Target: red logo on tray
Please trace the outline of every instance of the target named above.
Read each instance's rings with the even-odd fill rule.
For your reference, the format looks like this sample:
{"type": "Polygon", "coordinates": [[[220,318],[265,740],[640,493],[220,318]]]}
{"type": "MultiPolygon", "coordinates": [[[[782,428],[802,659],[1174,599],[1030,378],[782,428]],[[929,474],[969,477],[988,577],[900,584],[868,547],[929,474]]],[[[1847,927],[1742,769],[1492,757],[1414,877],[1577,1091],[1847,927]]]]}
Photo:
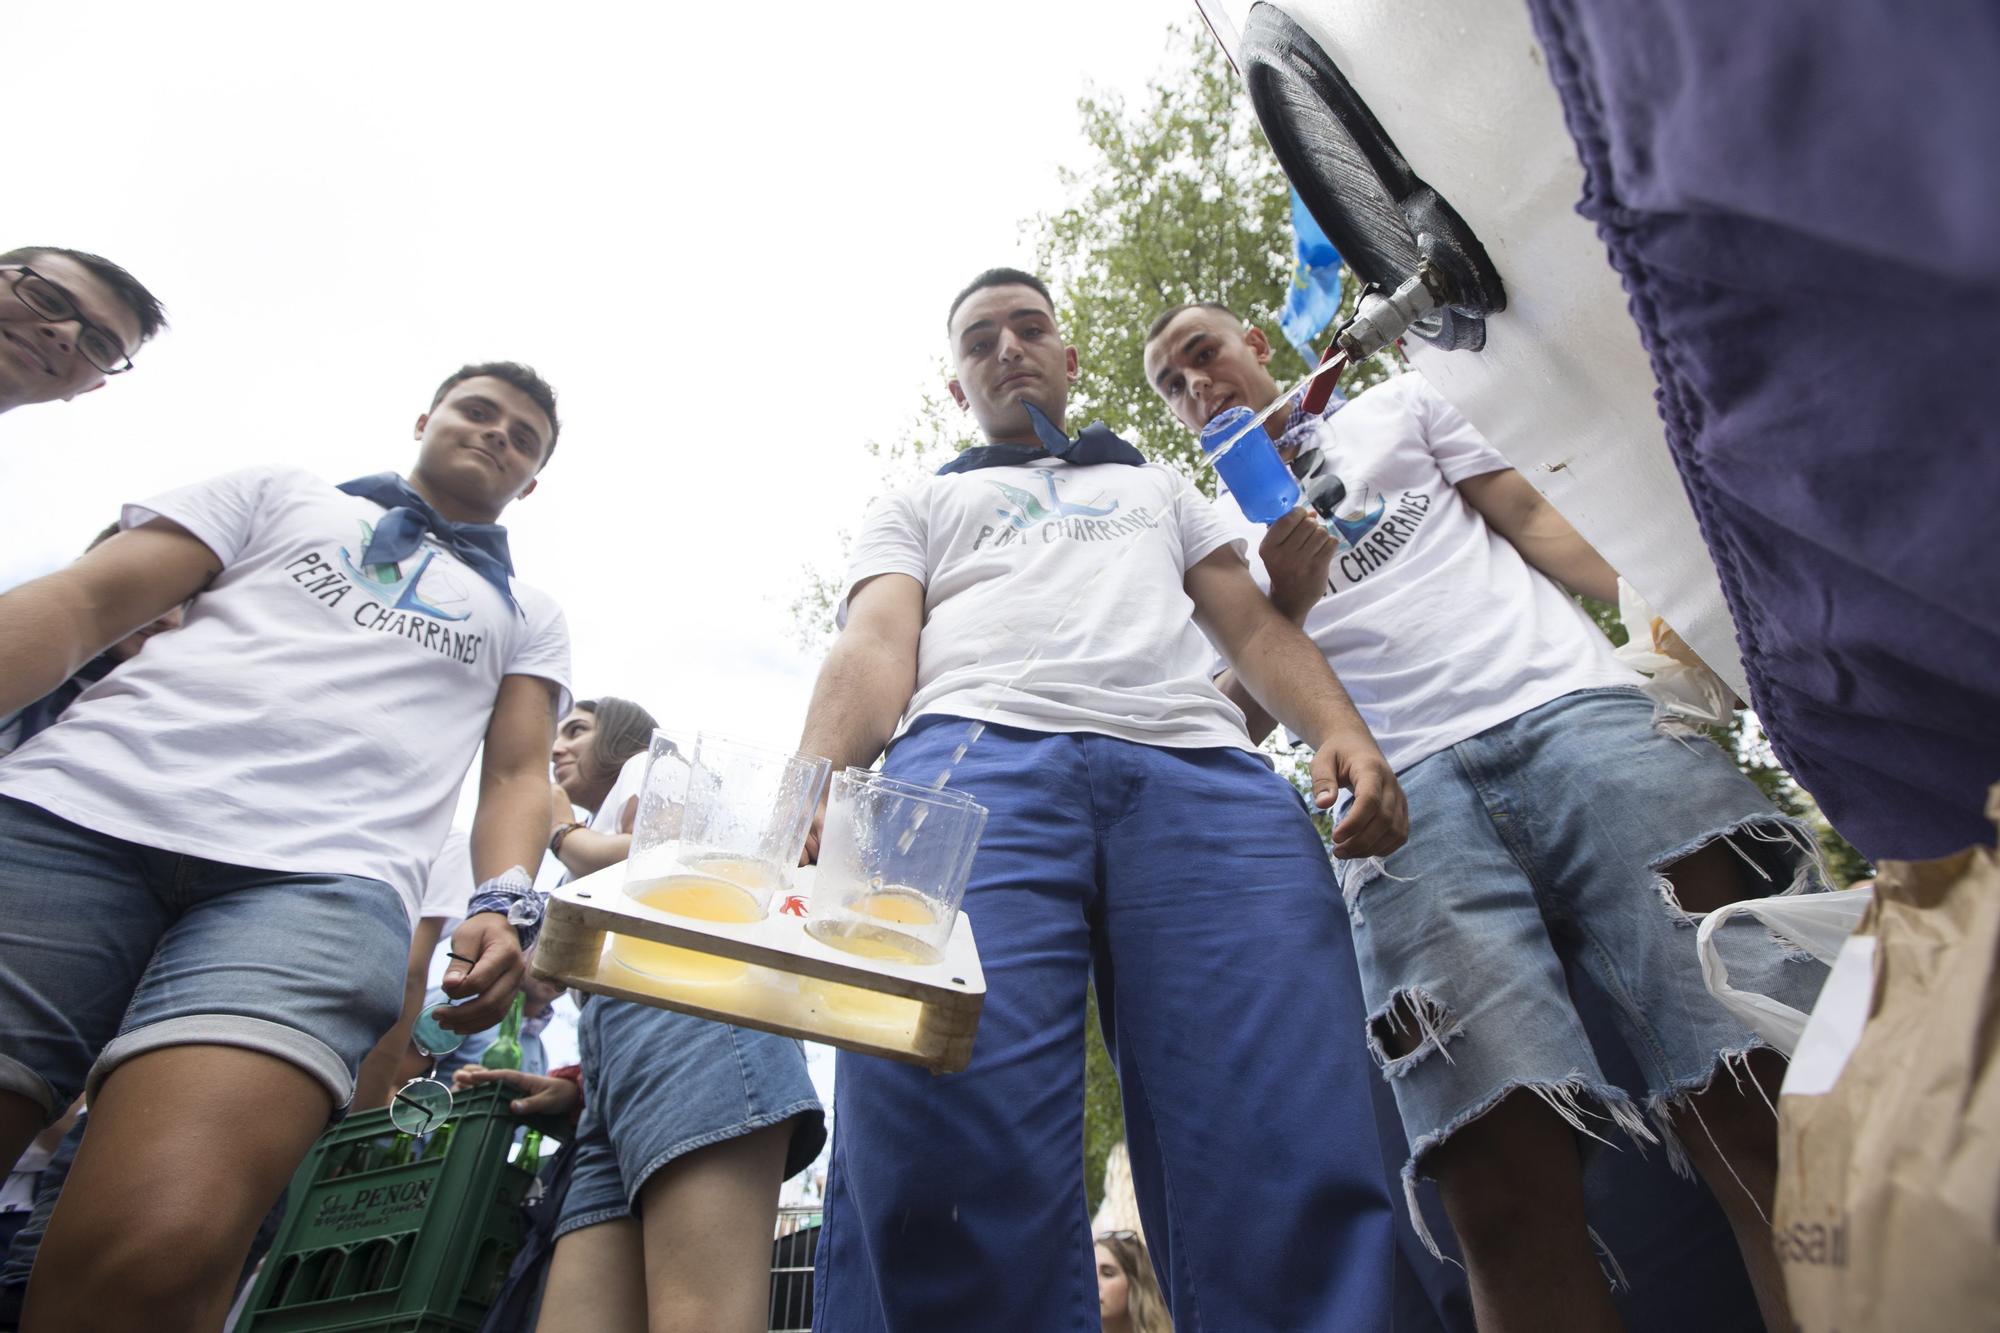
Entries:
{"type": "Polygon", "coordinates": [[[794,915],[802,918],[808,915],[806,900],[801,896],[795,894],[786,896],[783,900],[779,908],[780,913],[794,915]]]}

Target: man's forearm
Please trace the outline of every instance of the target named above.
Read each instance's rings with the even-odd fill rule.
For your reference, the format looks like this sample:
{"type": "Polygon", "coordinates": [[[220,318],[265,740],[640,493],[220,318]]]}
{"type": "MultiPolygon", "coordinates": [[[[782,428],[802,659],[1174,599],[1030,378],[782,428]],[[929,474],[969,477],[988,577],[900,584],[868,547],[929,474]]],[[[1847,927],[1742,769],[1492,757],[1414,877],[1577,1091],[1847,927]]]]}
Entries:
{"type": "Polygon", "coordinates": [[[41,698],[58,687],[107,644],[89,642],[94,619],[78,601],[78,592],[60,572],[28,583],[0,596],[0,715],[9,714],[41,698]]]}
{"type": "Polygon", "coordinates": [[[475,884],[481,884],[515,866],[521,866],[532,877],[538,869],[552,829],[548,777],[544,770],[482,775],[480,796],[471,834],[471,849],[475,884]]]}
{"type": "Polygon", "coordinates": [[[1299,628],[1273,609],[1243,645],[1232,664],[1234,681],[1271,717],[1318,749],[1331,734],[1359,731],[1366,734],[1367,728],[1317,645],[1299,628]]]}
{"type": "MultiPolygon", "coordinates": [[[[1232,667],[1215,678],[1216,687],[1244,713],[1246,730],[1252,742],[1261,744],[1277,725],[1276,720],[1250,693],[1232,667]]],[[[1321,588],[1314,585],[1302,591],[1274,587],[1269,595],[1275,607],[1292,624],[1301,628],[1311,610],[1317,603],[1321,588]]]]}
{"type": "Polygon", "coordinates": [[[1569,591],[1616,604],[1616,572],[1567,519],[1516,470],[1503,468],[1458,482],[1459,495],[1534,568],[1569,591]]]}
{"type": "Polygon", "coordinates": [[[1528,563],[1569,591],[1616,605],[1618,598],[1616,572],[1591,545],[1572,529],[1564,533],[1543,538],[1526,533],[1514,539],[1517,548],[1528,563]]]}
{"type": "Polygon", "coordinates": [[[826,658],[817,680],[800,745],[801,752],[828,757],[836,771],[850,765],[869,766],[883,752],[915,689],[915,657],[876,640],[847,633],[837,640],[826,658]]]}

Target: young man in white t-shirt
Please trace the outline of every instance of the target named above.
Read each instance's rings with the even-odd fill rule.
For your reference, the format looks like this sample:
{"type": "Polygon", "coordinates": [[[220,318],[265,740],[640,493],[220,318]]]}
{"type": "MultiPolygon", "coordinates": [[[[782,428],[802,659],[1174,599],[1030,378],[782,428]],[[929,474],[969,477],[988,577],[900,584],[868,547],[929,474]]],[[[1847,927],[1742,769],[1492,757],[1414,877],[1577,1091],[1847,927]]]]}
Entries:
{"type": "MultiPolygon", "coordinates": [[[[1396,1094],[1411,1151],[1404,1180],[1435,1174],[1465,1258],[1481,1330],[1620,1327],[1586,1230],[1577,1133],[1664,1144],[1677,1167],[1698,1172],[1728,1214],[1768,1323],[1788,1328],[1767,1223],[1775,1172],[1774,1099],[1782,1063],[1705,992],[1690,915],[1748,896],[1818,886],[1810,832],[1780,814],[1714,745],[1658,731],[1638,680],[1564,589],[1615,601],[1617,575],[1419,374],[1406,374],[1314,414],[1298,403],[1280,421],[1280,451],[1316,502],[1317,518],[1297,510],[1261,535],[1259,581],[1336,666],[1409,793],[1412,839],[1387,859],[1343,856],[1340,871],[1371,1015],[1366,1036],[1396,1094]],[[1608,994],[1609,1022],[1640,1065],[1643,1101],[1605,1076],[1568,987],[1572,970],[1608,994]]],[[[1192,431],[1236,404],[1260,411],[1278,397],[1266,336],[1218,305],[1169,309],[1152,325],[1144,352],[1148,381],[1192,431]]],[[[1726,939],[1730,970],[1756,974],[1754,989],[1809,1007],[1824,973],[1753,926],[1726,939]]],[[[1226,673],[1221,681],[1262,737],[1274,724],[1226,673]]],[[[1217,502],[1251,539],[1260,535],[1227,498],[1217,502]]]]}
{"type": "Polygon", "coordinates": [[[1328,862],[1301,797],[1248,743],[1239,710],[1209,680],[1204,626],[1262,701],[1316,746],[1312,785],[1321,808],[1347,787],[1355,799],[1333,836],[1348,855],[1384,856],[1407,832],[1394,778],[1322,656],[1252,585],[1239,544],[1183,476],[1151,464],[1099,425],[1071,441],[1061,426],[1079,359],[1059,334],[1046,288],[1030,274],[1003,269],[982,274],[951,306],[952,392],[990,442],[960,454],[941,474],[876,504],[853,551],[839,637],[819,676],[801,747],[843,766],[871,764],[886,746],[885,774],[964,791],[991,811],[965,896],[989,986],[970,1068],[945,1078],[876,1058],[840,1055],[833,1162],[815,1293],[817,1327],[831,1330],[1084,1329],[1099,1319],[1081,1161],[1085,987],[1094,979],[1106,1036],[1121,1076],[1136,1194],[1178,1327],[1238,1332],[1387,1328],[1391,1231],[1361,1044],[1328,1061],[1323,1035],[1362,1024],[1358,981],[1325,963],[1347,935],[1328,862]]]}
{"type": "Polygon", "coordinates": [[[532,490],[558,434],[553,392],[525,366],[489,362],[449,376],[415,426],[419,454],[407,480],[390,472],[335,486],[289,465],[255,466],[126,507],[123,532],[68,568],[0,596],[0,712],[42,695],[98,650],[200,592],[182,627],[87,691],[51,726],[0,762],[0,1157],[9,1162],[80,1090],[89,1092],[92,1124],[30,1287],[27,1318],[38,1328],[216,1327],[252,1232],[315,1137],[349,1100],[356,1064],[397,1017],[413,918],[429,852],[443,842],[464,774],[482,741],[481,799],[471,836],[474,870],[483,883],[455,936],[445,991],[466,1001],[442,1021],[472,1031],[495,1022],[524,971],[517,929],[537,921],[525,867],[538,861],[550,817],[545,761],[568,674],[568,635],[558,606],[511,575],[500,511],[532,490]]]}

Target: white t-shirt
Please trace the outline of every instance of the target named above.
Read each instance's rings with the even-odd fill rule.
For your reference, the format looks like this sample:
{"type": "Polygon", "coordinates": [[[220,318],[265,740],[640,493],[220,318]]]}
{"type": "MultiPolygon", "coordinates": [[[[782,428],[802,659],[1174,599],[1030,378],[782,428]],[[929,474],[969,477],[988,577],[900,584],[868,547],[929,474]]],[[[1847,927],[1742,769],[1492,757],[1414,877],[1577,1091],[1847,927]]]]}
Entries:
{"type": "Polygon", "coordinates": [[[431,863],[425,881],[418,916],[425,919],[436,918],[445,922],[439,938],[448,939],[462,919],[476,885],[473,875],[468,832],[455,829],[448,833],[438,856],[431,863]]]}
{"type": "Polygon", "coordinates": [[[1188,569],[1235,539],[1225,522],[1182,476],[1160,465],[1074,465],[1052,460],[931,477],[874,505],[852,553],[846,587],[880,574],[905,573],[924,584],[925,618],[919,646],[917,683],[898,733],[923,714],[950,714],[1045,732],[1092,732],[1157,746],[1250,748],[1240,711],[1216,689],[1205,670],[1209,657],[1183,585],[1188,569]]]}
{"type": "Polygon", "coordinates": [[[586,826],[590,831],[615,835],[630,831],[621,827],[623,809],[628,802],[642,791],[649,754],[643,750],[627,758],[598,810],[593,813],[586,826]]]}
{"type": "Polygon", "coordinates": [[[567,708],[570,644],[561,610],[547,595],[516,581],[517,613],[485,579],[430,540],[398,568],[360,567],[359,558],[382,508],[295,468],[261,465],[188,486],[123,511],[126,528],[161,516],[180,524],[216,553],[223,572],[190,606],[184,625],[86,691],[55,724],[0,761],[0,791],[78,824],[150,847],[286,873],[336,873],[379,879],[397,889],[415,918],[431,849],[442,846],[465,774],[486,730],[502,676],[529,674],[555,683],[567,708]]]}
{"type": "MultiPolygon", "coordinates": [[[[1553,581],[1536,570],[1458,494],[1456,483],[1510,466],[1420,374],[1404,374],[1364,392],[1324,422],[1319,441],[1347,491],[1328,527],[1340,541],[1325,596],[1309,614],[1304,627],[1330,661],[1394,769],[1401,771],[1432,754],[1576,689],[1638,684],[1641,678],[1613,658],[1611,645],[1581,608],[1553,581]]],[[[1266,530],[1244,517],[1230,497],[1215,503],[1250,544],[1253,577],[1266,588],[1269,578],[1255,552],[1266,530]]]]}

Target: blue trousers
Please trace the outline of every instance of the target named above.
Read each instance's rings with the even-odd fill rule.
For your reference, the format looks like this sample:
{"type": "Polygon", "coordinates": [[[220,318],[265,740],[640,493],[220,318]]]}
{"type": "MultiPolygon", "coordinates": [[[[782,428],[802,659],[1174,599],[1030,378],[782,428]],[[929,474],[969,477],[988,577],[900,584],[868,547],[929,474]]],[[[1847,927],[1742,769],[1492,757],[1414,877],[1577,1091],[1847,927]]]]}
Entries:
{"type": "MultiPolygon", "coordinates": [[[[1179,1333],[1388,1329],[1394,1239],[1369,1086],[1379,1075],[1365,1049],[1360,991],[1341,902],[1323,849],[1294,789],[1250,753],[1223,749],[1168,750],[1087,734],[1056,735],[990,726],[956,769],[952,782],[991,810],[966,897],[988,989],[971,1065],[953,1076],[843,1052],[836,1080],[835,1146],[817,1271],[815,1328],[826,1333],[933,1333],[940,1329],[1096,1333],[1100,1327],[1082,1164],[1085,987],[1094,978],[1108,1044],[1120,1076],[1133,1174],[1147,1239],[1179,1333]]],[[[925,718],[890,751],[886,773],[930,782],[967,731],[961,718],[925,718]]]]}

